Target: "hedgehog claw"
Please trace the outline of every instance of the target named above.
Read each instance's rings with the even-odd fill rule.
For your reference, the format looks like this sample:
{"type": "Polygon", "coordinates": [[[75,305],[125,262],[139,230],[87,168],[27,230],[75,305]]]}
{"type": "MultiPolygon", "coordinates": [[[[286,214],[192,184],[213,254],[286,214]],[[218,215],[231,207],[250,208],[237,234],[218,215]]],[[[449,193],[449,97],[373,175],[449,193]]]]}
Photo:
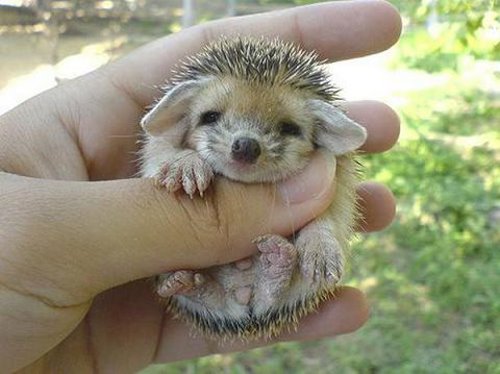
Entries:
{"type": "Polygon", "coordinates": [[[253,261],[251,257],[248,257],[238,261],[234,262],[235,267],[239,270],[246,270],[250,269],[253,264],[253,261]]]}
{"type": "Polygon", "coordinates": [[[213,171],[209,164],[198,156],[200,155],[193,151],[186,151],[180,153],[174,160],[165,162],[156,177],[156,184],[165,187],[168,192],[175,192],[182,188],[192,199],[197,191],[202,197],[204,192],[208,187],[214,176],[213,171]]]}
{"type": "Polygon", "coordinates": [[[340,280],[343,267],[343,259],[341,253],[341,248],[338,242],[332,236],[325,236],[313,232],[301,233],[296,244],[300,254],[300,273],[304,281],[311,286],[325,286],[329,288],[336,285],[340,280]]]}
{"type": "Polygon", "coordinates": [[[173,273],[163,274],[158,277],[157,292],[160,297],[169,297],[174,295],[187,294],[203,284],[205,280],[202,274],[187,270],[181,270],[173,273]]]}

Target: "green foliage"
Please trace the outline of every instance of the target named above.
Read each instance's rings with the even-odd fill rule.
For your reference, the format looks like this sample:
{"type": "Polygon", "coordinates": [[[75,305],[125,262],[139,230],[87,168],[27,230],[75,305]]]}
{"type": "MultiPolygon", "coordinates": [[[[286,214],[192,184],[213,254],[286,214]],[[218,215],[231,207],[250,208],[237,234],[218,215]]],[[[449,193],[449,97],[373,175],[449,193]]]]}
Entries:
{"type": "Polygon", "coordinates": [[[434,36],[430,35],[425,29],[421,27],[411,29],[403,34],[401,43],[393,65],[395,67],[407,67],[413,69],[420,69],[429,72],[437,72],[446,70],[457,71],[464,62],[473,59],[499,60],[500,56],[500,45],[498,41],[492,38],[488,38],[479,33],[471,34],[466,37],[470,42],[464,42],[457,36],[462,32],[460,24],[454,23],[441,23],[439,32],[434,36]]]}
{"type": "Polygon", "coordinates": [[[474,42],[463,44],[457,36],[460,29],[459,25],[452,23],[441,24],[441,29],[436,36],[432,36],[423,28],[415,28],[410,30],[403,34],[401,44],[393,64],[394,67],[407,67],[413,69],[420,69],[429,72],[438,72],[448,70],[457,71],[463,62],[473,59],[482,59],[495,60],[500,58],[500,46],[497,41],[483,37],[474,38],[474,42]]]}
{"type": "MultiPolygon", "coordinates": [[[[493,150],[473,149],[468,154],[447,144],[440,139],[419,138],[403,142],[400,149],[387,156],[373,158],[369,164],[376,176],[389,184],[399,198],[399,219],[392,229],[393,243],[401,252],[405,259],[402,273],[410,279],[427,287],[427,296],[435,298],[434,302],[439,308],[459,312],[476,300],[487,300],[491,298],[491,291],[481,283],[481,277],[494,278],[496,270],[486,265],[492,261],[500,266],[499,258],[495,250],[500,240],[488,217],[500,190],[500,172],[491,169],[491,163],[494,158],[493,150]]],[[[481,316],[490,316],[489,321],[493,322],[494,310],[481,316]]]]}
{"type": "Polygon", "coordinates": [[[468,58],[488,59],[493,60],[500,58],[500,41],[493,31],[498,28],[498,13],[492,0],[449,0],[431,1],[423,1],[397,2],[403,15],[409,20],[409,25],[403,38],[408,39],[408,43],[403,43],[406,47],[399,50],[398,62],[411,68],[421,69],[430,72],[446,70],[458,70],[463,59],[468,58]],[[428,30],[422,29],[425,23],[428,30]]]}

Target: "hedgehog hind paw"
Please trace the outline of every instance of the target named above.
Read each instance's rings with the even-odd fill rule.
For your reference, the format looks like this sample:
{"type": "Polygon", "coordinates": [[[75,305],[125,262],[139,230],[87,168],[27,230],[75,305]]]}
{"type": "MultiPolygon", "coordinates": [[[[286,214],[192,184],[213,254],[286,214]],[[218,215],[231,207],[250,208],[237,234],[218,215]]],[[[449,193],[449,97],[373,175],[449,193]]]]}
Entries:
{"type": "Polygon", "coordinates": [[[341,247],[337,240],[331,237],[321,239],[321,235],[314,238],[305,240],[302,237],[298,245],[301,247],[299,264],[300,272],[304,284],[317,288],[334,288],[340,281],[342,276],[344,264],[344,260],[341,247]]]}
{"type": "Polygon", "coordinates": [[[279,303],[287,293],[293,274],[297,265],[297,250],[288,240],[278,235],[266,235],[253,240],[260,252],[256,269],[257,279],[254,290],[253,301],[254,308],[257,312],[266,310],[279,303]]]}

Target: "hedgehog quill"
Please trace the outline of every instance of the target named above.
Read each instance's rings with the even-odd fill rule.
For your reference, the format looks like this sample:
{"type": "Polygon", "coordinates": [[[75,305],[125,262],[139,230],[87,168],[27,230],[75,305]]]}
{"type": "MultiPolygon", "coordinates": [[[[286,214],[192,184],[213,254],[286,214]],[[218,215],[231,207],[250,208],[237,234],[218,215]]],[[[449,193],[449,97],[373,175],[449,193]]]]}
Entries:
{"type": "Polygon", "coordinates": [[[324,152],[336,164],[335,179],[336,195],[327,212],[305,226],[290,239],[271,233],[253,240],[259,252],[252,257],[229,264],[198,270],[183,269],[159,275],[156,280],[157,294],[166,299],[170,310],[211,337],[249,338],[274,336],[286,327],[295,326],[299,318],[314,310],[321,301],[331,296],[342,276],[345,256],[358,214],[355,195],[358,174],[355,151],[366,139],[365,129],[347,117],[340,106],[339,90],[332,84],[316,53],[305,51],[292,44],[276,40],[237,37],[232,39],[224,38],[207,46],[182,64],[164,91],[164,96],[152,106],[141,121],[145,136],[141,157],[141,176],[153,178],[169,192],[185,193],[192,197],[198,194],[202,197],[216,175],[245,183],[275,183],[300,172],[307,164],[315,152],[324,152]]]}

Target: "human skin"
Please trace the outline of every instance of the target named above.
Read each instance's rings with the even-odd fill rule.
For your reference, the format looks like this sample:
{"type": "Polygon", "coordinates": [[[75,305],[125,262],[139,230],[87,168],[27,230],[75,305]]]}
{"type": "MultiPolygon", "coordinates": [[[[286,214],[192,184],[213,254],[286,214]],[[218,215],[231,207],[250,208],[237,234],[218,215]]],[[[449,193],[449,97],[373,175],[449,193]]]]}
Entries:
{"type": "MultiPolygon", "coordinates": [[[[203,200],[171,195],[154,187],[152,180],[131,178],[135,172],[134,153],[137,149],[138,123],[144,108],[160,94],[156,87],[167,79],[174,64],[183,57],[197,51],[201,45],[223,34],[245,34],[275,36],[301,44],[304,49],[316,49],[323,58],[332,61],[360,56],[384,50],[397,41],[401,26],[399,14],[382,0],[327,3],[265,14],[207,23],[155,41],[119,60],[83,77],[67,82],[28,101],[0,117],[0,201],[0,367],[7,372],[23,369],[29,372],[133,372],[153,362],[167,362],[215,353],[242,350],[278,341],[315,339],[355,331],[368,317],[367,302],[360,291],[349,287],[340,288],[336,298],[323,304],[318,312],[306,317],[295,332],[287,332],[271,341],[216,343],[189,334],[189,327],[165,314],[145,278],[177,268],[202,268],[243,258],[255,252],[250,239],[265,233],[289,234],[325,210],[336,191],[325,182],[326,161],[318,156],[302,175],[281,185],[244,185],[220,179],[215,184],[213,198],[203,200]],[[295,191],[294,202],[287,204],[282,195],[295,191]]],[[[399,135],[399,122],[394,112],[381,102],[347,102],[349,116],[368,129],[368,140],[361,149],[366,152],[380,152],[390,149],[399,135]]],[[[395,210],[393,197],[388,189],[374,182],[365,182],[358,189],[364,217],[358,229],[368,232],[382,229],[391,222],[395,210]]]]}

